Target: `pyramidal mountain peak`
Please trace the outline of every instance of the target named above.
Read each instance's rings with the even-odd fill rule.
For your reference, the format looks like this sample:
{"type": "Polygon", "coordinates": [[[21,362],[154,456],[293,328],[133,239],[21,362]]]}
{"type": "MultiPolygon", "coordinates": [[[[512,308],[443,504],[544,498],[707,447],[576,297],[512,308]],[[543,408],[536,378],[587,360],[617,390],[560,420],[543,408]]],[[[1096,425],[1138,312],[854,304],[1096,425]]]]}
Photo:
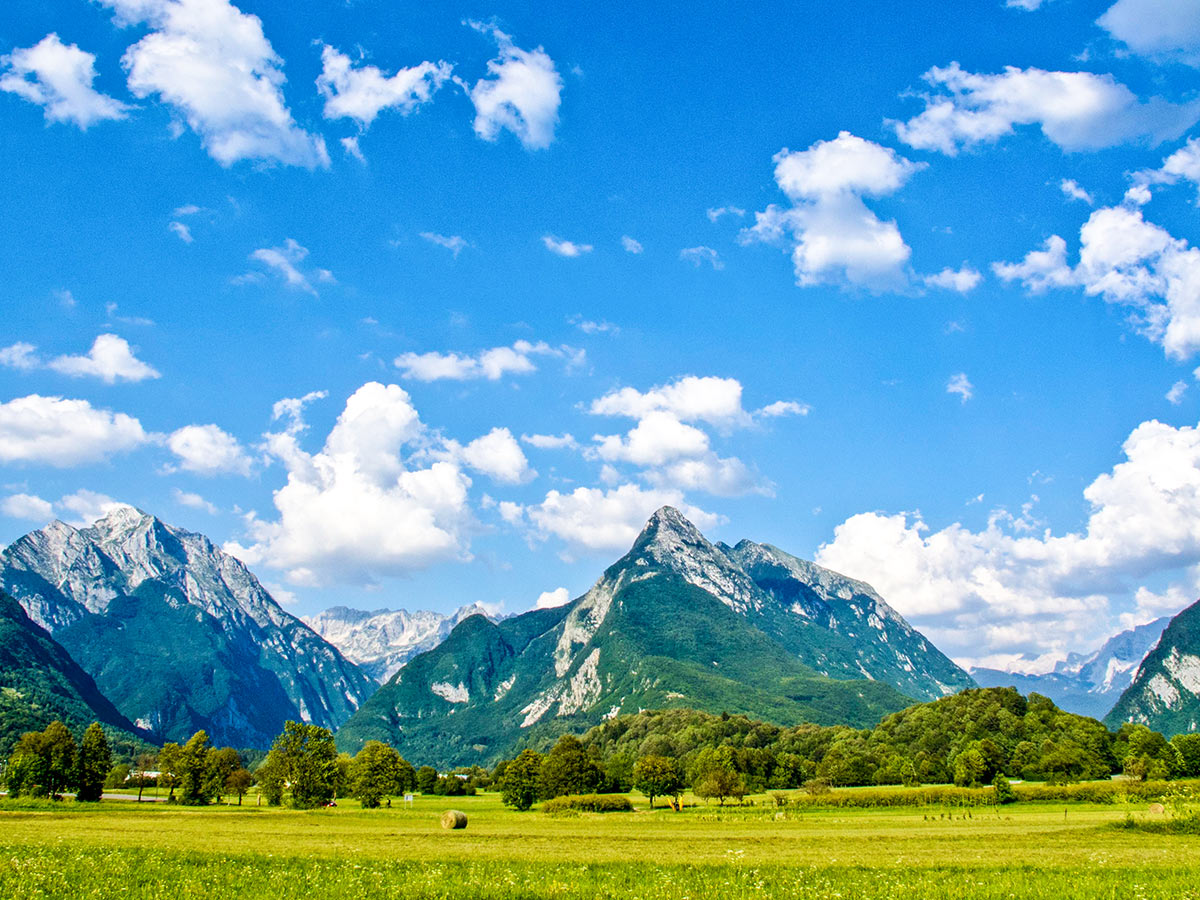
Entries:
{"type": "Polygon", "coordinates": [[[972,679],[917,632],[870,587],[765,545],[743,540],[733,547],[712,543],[677,509],[664,507],[653,513],[627,553],[606,569],[587,592],[561,607],[534,610],[495,622],[478,615],[464,618],[440,644],[407,660],[341,730],[338,741],[351,751],[369,739],[385,740],[405,752],[448,766],[493,760],[522,740],[595,724],[628,711],[685,706],[715,712],[740,712],[783,724],[807,721],[863,727],[917,699],[934,699],[974,685],[972,679]]]}

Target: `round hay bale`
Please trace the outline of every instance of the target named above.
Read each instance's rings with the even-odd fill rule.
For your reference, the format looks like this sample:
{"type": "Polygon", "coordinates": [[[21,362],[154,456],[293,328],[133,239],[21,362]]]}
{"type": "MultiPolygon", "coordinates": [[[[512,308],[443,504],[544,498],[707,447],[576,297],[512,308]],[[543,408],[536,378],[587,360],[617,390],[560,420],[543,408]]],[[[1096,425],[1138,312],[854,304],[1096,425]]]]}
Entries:
{"type": "Polygon", "coordinates": [[[465,829],[467,826],[467,817],[464,812],[457,810],[446,810],[441,817],[441,825],[443,829],[465,829]]]}
{"type": "Polygon", "coordinates": [[[1160,815],[1165,813],[1165,809],[1162,803],[1152,803],[1148,808],[1148,812],[1151,814],[1160,815]]]}

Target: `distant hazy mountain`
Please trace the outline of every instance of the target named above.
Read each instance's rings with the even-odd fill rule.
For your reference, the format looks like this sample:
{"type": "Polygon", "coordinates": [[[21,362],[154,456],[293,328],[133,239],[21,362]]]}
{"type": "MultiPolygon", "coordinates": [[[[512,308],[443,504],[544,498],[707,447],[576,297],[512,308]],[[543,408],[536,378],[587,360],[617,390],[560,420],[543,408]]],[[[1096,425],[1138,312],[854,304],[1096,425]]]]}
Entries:
{"type": "Polygon", "coordinates": [[[1200,602],[1196,602],[1171,619],[1157,643],[1142,662],[1131,684],[1105,719],[1106,724],[1114,728],[1125,722],[1140,722],[1168,736],[1200,730],[1200,602]]]}
{"type": "Polygon", "coordinates": [[[99,690],[93,680],[50,635],[46,630],[30,619],[17,601],[0,590],[0,759],[6,759],[14,742],[22,732],[43,729],[54,720],[61,720],[78,733],[94,720],[127,732],[134,732],[134,727],[99,690]]]}
{"type": "Polygon", "coordinates": [[[449,635],[454,626],[470,615],[487,613],[481,606],[471,605],[448,614],[426,611],[387,610],[363,611],[342,606],[334,607],[302,619],[307,625],[378,682],[385,682],[409,659],[417,654],[434,648],[449,635]]]}
{"type": "Polygon", "coordinates": [[[1041,674],[1013,673],[987,668],[973,668],[970,673],[980,685],[987,687],[1014,686],[1023,694],[1037,692],[1052,699],[1063,710],[1096,718],[1103,718],[1133,681],[1139,666],[1158,641],[1170,618],[1165,617],[1118,634],[1108,640],[1099,650],[1087,655],[1073,653],[1057,664],[1053,672],[1041,674]]]}
{"type": "Polygon", "coordinates": [[[468,616],[437,648],[414,657],[338,732],[339,747],[352,751],[371,737],[388,741],[414,760],[440,765],[489,761],[531,736],[584,727],[623,713],[645,708],[684,707],[747,714],[780,723],[812,722],[868,725],[910,703],[909,696],[941,696],[974,682],[907,624],[868,587],[768,547],[744,542],[733,548],[711,544],[677,510],[667,507],[655,513],[627,555],[609,568],[586,594],[561,608],[532,611],[494,624],[482,616],[468,616]]]}
{"type": "Polygon", "coordinates": [[[172,527],[132,507],[120,507],[90,527],[78,529],[58,521],[21,538],[0,553],[0,585],[16,598],[33,620],[53,634],[124,715],[160,740],[183,740],[202,727],[219,743],[249,747],[266,747],[289,718],[335,728],[346,720],[375,688],[370,679],[309,628],[281,608],[243,564],[203,536],[172,527]]]}

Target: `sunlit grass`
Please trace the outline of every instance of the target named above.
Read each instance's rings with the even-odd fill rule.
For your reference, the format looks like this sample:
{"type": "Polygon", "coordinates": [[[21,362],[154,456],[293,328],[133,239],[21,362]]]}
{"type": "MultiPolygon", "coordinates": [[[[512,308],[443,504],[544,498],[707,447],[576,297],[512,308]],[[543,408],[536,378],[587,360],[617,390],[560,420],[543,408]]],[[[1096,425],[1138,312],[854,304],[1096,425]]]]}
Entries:
{"type": "Polygon", "coordinates": [[[674,898],[724,897],[1005,898],[1171,897],[1200,900],[1200,837],[1115,829],[1131,810],[1143,816],[1146,805],[1022,804],[996,809],[937,809],[814,810],[776,807],[770,797],[757,797],[755,806],[647,810],[644,798],[634,797],[638,812],[564,818],[505,810],[494,793],[471,798],[418,797],[413,806],[365,811],[349,800],[332,809],[303,812],[252,805],[197,808],[110,801],[88,811],[71,804],[23,809],[0,805],[0,897],[178,897],[187,896],[423,898],[617,897],[674,898]],[[446,808],[460,808],[470,816],[466,831],[443,832],[437,819],[446,808]]]}

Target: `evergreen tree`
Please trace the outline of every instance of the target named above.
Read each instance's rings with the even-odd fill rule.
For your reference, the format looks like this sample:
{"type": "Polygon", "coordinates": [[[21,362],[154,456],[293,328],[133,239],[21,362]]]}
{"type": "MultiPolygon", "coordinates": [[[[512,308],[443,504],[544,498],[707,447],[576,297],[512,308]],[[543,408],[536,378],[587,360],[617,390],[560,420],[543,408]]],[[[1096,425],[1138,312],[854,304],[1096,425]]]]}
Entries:
{"type": "Polygon", "coordinates": [[[105,780],[112,766],[112,757],[105,732],[98,722],[93,722],[86,730],[80,746],[78,761],[77,790],[76,799],[83,802],[96,802],[101,799],[105,780]]]}

